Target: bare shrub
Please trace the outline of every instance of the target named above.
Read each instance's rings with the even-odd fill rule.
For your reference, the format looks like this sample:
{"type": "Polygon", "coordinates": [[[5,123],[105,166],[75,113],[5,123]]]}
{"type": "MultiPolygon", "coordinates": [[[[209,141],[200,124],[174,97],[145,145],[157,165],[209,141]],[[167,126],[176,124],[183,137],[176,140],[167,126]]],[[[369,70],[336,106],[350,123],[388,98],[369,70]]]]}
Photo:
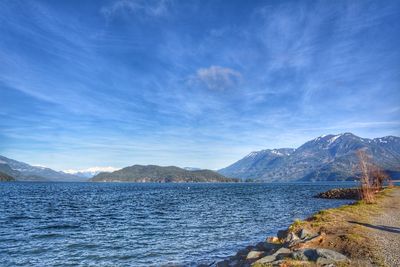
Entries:
{"type": "Polygon", "coordinates": [[[369,157],[364,150],[359,150],[358,149],[357,154],[359,161],[359,172],[360,170],[359,178],[360,186],[359,184],[360,198],[368,204],[376,202],[375,201],[373,183],[373,178],[371,174],[372,172],[372,165],[369,157]]]}
{"type": "Polygon", "coordinates": [[[376,191],[379,191],[383,189],[384,182],[387,181],[389,185],[391,181],[390,176],[379,167],[375,165],[373,165],[371,170],[372,186],[376,191]]]}

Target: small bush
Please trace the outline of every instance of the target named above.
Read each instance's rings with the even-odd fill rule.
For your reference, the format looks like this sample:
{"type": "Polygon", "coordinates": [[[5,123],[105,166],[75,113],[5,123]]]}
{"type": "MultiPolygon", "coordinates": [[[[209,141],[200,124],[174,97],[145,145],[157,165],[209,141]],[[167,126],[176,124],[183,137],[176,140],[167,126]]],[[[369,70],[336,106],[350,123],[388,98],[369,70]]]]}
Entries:
{"type": "Polygon", "coordinates": [[[373,184],[372,169],[372,165],[370,161],[370,157],[368,156],[364,150],[360,150],[356,152],[359,160],[359,165],[360,175],[359,179],[360,183],[359,188],[360,196],[363,201],[368,204],[376,202],[375,201],[373,184]]]}

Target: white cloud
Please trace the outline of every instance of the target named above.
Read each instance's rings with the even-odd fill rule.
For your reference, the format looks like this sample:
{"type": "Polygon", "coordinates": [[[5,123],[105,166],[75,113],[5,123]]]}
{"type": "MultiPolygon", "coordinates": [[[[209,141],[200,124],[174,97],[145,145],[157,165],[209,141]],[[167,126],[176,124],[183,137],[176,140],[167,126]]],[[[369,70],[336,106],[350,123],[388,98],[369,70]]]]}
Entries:
{"type": "Polygon", "coordinates": [[[121,13],[124,14],[134,13],[143,14],[148,16],[152,16],[156,17],[158,16],[162,16],[168,13],[168,8],[167,4],[168,0],[145,1],[137,0],[119,0],[108,6],[103,6],[100,11],[107,19],[111,18],[121,13]]]}
{"type": "Polygon", "coordinates": [[[216,90],[223,90],[231,88],[237,86],[240,81],[242,77],[241,73],[237,71],[232,69],[219,66],[211,66],[208,68],[201,68],[197,70],[196,74],[192,76],[189,80],[190,85],[196,84],[205,86],[209,89],[216,90]]]}

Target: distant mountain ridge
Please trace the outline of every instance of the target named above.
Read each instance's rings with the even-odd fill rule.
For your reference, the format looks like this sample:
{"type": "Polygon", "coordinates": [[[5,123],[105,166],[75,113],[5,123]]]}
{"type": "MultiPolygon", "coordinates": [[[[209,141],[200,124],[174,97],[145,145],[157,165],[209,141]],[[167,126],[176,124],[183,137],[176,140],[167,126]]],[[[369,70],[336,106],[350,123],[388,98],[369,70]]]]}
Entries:
{"type": "Polygon", "coordinates": [[[78,170],[71,169],[62,171],[63,173],[70,174],[80,177],[88,179],[102,172],[110,172],[118,170],[117,168],[111,167],[92,167],[90,168],[78,170]]]}
{"type": "Polygon", "coordinates": [[[0,182],[4,182],[15,181],[15,178],[5,173],[1,172],[0,173],[0,182]]]}
{"type": "Polygon", "coordinates": [[[293,153],[294,149],[290,148],[283,148],[281,149],[267,149],[259,151],[252,152],[234,164],[220,170],[218,172],[226,176],[230,177],[243,178],[241,179],[251,178],[255,177],[262,176],[265,170],[266,169],[276,164],[283,158],[293,153]]]}
{"type": "Polygon", "coordinates": [[[84,181],[85,179],[77,176],[56,171],[49,168],[43,167],[33,166],[23,162],[17,161],[0,155],[0,171],[8,175],[13,177],[19,181],[84,181]]]}
{"type": "Polygon", "coordinates": [[[304,144],[296,149],[269,149],[251,153],[242,159],[225,168],[217,171],[225,176],[239,178],[243,180],[251,179],[265,182],[292,181],[319,181],[348,180],[354,178],[354,167],[358,162],[356,151],[362,149],[372,156],[373,162],[388,172],[396,174],[400,172],[400,138],[395,136],[389,136],[371,139],[359,137],[351,133],[345,133],[336,135],[331,134],[318,137],[304,144]]]}
{"type": "Polygon", "coordinates": [[[153,165],[135,165],[128,167],[109,173],[104,172],[97,175],[90,179],[90,181],[97,182],[233,182],[237,181],[236,179],[228,178],[216,172],[209,170],[186,170],[178,167],[172,166],[165,167],[153,165]]]}

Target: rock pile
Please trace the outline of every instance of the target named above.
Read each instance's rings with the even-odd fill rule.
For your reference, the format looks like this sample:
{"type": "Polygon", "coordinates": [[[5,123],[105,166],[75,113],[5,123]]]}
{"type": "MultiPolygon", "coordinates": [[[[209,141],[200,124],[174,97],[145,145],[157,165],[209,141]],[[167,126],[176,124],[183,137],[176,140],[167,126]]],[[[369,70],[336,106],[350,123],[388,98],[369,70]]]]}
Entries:
{"type": "Polygon", "coordinates": [[[317,198],[336,199],[353,199],[358,200],[360,199],[359,190],[356,188],[339,188],[335,189],[332,189],[325,192],[320,193],[313,197],[317,198]]]}
{"type": "Polygon", "coordinates": [[[318,266],[337,266],[337,264],[348,263],[350,262],[348,258],[342,254],[332,250],[316,247],[314,244],[323,239],[325,235],[324,233],[313,233],[305,229],[301,229],[295,233],[288,230],[282,230],[278,231],[278,237],[269,237],[265,242],[261,242],[254,246],[249,246],[239,251],[236,255],[215,264],[216,267],[250,267],[273,266],[279,266],[289,259],[295,261],[299,264],[312,262],[318,266]]]}

